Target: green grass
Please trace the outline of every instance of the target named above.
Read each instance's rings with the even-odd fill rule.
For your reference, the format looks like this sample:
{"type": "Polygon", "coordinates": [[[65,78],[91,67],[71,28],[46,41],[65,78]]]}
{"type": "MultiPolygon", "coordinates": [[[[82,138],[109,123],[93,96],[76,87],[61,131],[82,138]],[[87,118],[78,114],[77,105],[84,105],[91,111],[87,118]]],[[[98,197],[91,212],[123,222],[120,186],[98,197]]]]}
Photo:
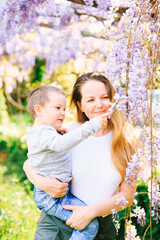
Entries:
{"type": "Polygon", "coordinates": [[[20,183],[18,178],[14,175],[6,176],[4,174],[7,169],[4,165],[0,165],[0,196],[0,239],[5,240],[31,240],[33,239],[39,217],[41,212],[37,208],[34,202],[31,190],[27,190],[27,186],[29,186],[28,180],[23,181],[25,182],[20,183]]]}

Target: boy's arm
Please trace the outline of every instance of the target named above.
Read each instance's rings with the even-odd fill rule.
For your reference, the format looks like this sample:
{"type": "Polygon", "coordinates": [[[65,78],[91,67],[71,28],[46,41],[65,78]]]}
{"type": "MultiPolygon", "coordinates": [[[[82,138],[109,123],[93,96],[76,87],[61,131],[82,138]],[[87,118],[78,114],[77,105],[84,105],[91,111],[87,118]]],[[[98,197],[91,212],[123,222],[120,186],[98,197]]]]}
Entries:
{"type": "MultiPolygon", "coordinates": [[[[66,134],[62,135],[57,135],[53,134],[50,130],[45,133],[47,138],[49,137],[50,140],[48,142],[44,143],[48,148],[56,152],[67,151],[72,148],[85,139],[96,132],[100,131],[101,130],[103,125],[102,121],[100,121],[99,118],[95,118],[88,121],[81,125],[76,129],[66,134]],[[50,138],[49,136],[50,134],[50,138]]],[[[103,120],[104,121],[106,121],[106,125],[107,125],[107,115],[105,116],[104,114],[104,119],[106,118],[106,120],[103,120]]],[[[45,140],[45,137],[44,138],[45,140]]]]}
{"type": "Polygon", "coordinates": [[[29,159],[24,162],[23,169],[25,172],[30,182],[34,184],[35,186],[44,191],[49,195],[52,197],[56,198],[63,197],[66,193],[68,190],[68,183],[63,183],[59,181],[59,180],[55,178],[51,178],[45,177],[37,173],[35,173],[29,163],[29,159]]]}

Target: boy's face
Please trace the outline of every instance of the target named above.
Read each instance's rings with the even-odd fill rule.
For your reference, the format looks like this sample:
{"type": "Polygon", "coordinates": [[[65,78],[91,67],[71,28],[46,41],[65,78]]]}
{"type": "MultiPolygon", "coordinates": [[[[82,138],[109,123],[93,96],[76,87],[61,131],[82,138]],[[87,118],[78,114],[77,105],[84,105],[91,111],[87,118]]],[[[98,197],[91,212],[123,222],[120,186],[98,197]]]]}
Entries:
{"type": "Polygon", "coordinates": [[[41,105],[41,112],[40,116],[41,120],[41,123],[45,125],[50,125],[57,129],[57,128],[61,127],[61,126],[63,122],[65,117],[66,101],[65,95],[61,94],[57,92],[50,92],[49,95],[49,101],[42,107],[41,105]]]}

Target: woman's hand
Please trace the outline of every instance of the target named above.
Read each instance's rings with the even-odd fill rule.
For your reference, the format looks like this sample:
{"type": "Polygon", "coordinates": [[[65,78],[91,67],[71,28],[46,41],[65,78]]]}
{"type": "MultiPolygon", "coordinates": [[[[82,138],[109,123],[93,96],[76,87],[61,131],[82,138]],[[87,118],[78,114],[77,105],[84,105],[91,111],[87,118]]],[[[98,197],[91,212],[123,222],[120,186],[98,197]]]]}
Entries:
{"type": "Polygon", "coordinates": [[[29,160],[28,160],[26,161],[25,162],[23,168],[28,178],[35,186],[44,191],[52,197],[56,198],[63,197],[66,193],[68,189],[68,183],[63,183],[58,180],[59,179],[52,178],[48,178],[34,172],[30,165],[29,164],[29,160]]]}
{"type": "Polygon", "coordinates": [[[43,180],[43,187],[41,188],[40,189],[44,191],[49,195],[52,197],[57,198],[59,198],[65,196],[67,192],[68,188],[68,183],[63,183],[56,179],[52,178],[43,177],[42,182],[43,180]]]}
{"type": "Polygon", "coordinates": [[[66,224],[70,226],[72,228],[78,229],[79,230],[83,230],[90,222],[93,218],[91,215],[91,211],[90,206],[79,206],[67,205],[63,205],[63,208],[67,210],[72,210],[73,212],[72,216],[66,221],[66,224]]]}

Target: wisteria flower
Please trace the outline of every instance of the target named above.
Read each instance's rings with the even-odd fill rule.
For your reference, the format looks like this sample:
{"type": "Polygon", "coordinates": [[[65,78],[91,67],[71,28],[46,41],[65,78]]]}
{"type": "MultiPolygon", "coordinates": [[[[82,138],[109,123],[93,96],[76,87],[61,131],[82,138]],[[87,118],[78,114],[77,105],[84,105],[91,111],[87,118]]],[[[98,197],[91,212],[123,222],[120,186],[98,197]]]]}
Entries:
{"type": "Polygon", "coordinates": [[[118,198],[116,204],[117,205],[122,204],[121,208],[122,206],[122,209],[124,209],[126,208],[126,204],[129,202],[124,198],[126,197],[121,196],[123,197],[118,198]]]}
{"type": "Polygon", "coordinates": [[[153,218],[154,216],[154,219],[156,222],[157,225],[159,223],[160,215],[160,186],[158,182],[150,181],[148,183],[148,195],[151,202],[152,209],[151,214],[153,218]]]}
{"type": "Polygon", "coordinates": [[[138,206],[137,205],[135,209],[133,209],[133,213],[134,212],[136,217],[138,218],[137,221],[141,226],[145,225],[146,223],[146,214],[144,208],[142,208],[138,206]]]}
{"type": "Polygon", "coordinates": [[[128,164],[128,166],[126,170],[126,175],[125,180],[131,187],[132,185],[132,183],[137,182],[138,177],[138,173],[139,173],[143,165],[143,163],[141,161],[142,156],[143,152],[141,148],[139,148],[137,152],[138,153],[135,153],[131,158],[131,160],[128,164]]]}
{"type": "Polygon", "coordinates": [[[127,223],[126,230],[126,239],[129,240],[140,240],[140,237],[139,236],[135,236],[137,235],[137,231],[135,226],[133,224],[132,226],[132,221],[128,221],[127,223]]]}
{"type": "Polygon", "coordinates": [[[116,218],[119,219],[118,211],[116,209],[112,209],[111,211],[112,213],[112,217],[113,221],[116,221],[116,218]]]}

